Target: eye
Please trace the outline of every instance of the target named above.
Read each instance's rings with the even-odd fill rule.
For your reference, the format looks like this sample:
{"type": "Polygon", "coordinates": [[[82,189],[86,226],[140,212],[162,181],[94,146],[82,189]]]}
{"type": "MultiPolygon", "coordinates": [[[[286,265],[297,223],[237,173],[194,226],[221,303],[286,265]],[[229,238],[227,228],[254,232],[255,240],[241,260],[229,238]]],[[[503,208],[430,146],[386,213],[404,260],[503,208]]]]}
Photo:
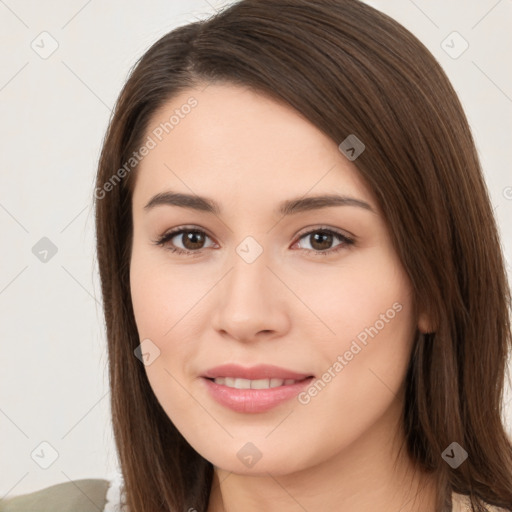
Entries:
{"type": "Polygon", "coordinates": [[[309,242],[310,248],[302,248],[308,252],[317,255],[323,255],[323,256],[335,253],[342,249],[354,244],[354,240],[341,233],[331,229],[325,228],[317,228],[301,235],[298,243],[296,244],[300,245],[300,241],[304,239],[309,242]],[[333,243],[335,239],[341,240],[339,244],[333,247],[330,247],[333,243]]]}
{"type": "Polygon", "coordinates": [[[153,242],[157,245],[164,246],[173,253],[183,254],[200,253],[204,246],[205,239],[210,237],[202,230],[195,228],[180,227],[166,233],[153,242]],[[171,240],[175,239],[184,246],[182,247],[176,247],[176,244],[171,240]]]}

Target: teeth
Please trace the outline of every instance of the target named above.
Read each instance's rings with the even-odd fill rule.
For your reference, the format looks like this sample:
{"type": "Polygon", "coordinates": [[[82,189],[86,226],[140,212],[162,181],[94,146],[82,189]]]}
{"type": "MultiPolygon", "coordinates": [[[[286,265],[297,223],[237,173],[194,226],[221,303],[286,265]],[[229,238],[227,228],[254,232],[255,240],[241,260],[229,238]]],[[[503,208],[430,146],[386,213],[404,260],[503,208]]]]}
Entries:
{"type": "Polygon", "coordinates": [[[253,389],[267,389],[270,387],[269,384],[269,379],[262,379],[258,380],[246,381],[250,383],[250,388],[253,389]]]}
{"type": "Polygon", "coordinates": [[[229,387],[239,389],[266,389],[278,387],[284,385],[291,385],[297,382],[293,379],[280,379],[276,378],[266,379],[252,380],[240,378],[222,377],[213,379],[215,383],[229,387]]]}

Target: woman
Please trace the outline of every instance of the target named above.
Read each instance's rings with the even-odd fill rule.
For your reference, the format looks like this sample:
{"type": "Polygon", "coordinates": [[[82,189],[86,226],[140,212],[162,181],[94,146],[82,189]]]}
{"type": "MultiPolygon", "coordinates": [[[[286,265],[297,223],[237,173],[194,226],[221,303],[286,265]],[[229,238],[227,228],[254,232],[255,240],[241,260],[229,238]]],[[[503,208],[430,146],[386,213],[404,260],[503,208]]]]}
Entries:
{"type": "Polygon", "coordinates": [[[512,449],[501,419],[505,368],[510,349],[510,297],[495,221],[469,126],[453,88],[435,59],[413,35],[387,16],[356,0],[242,0],[208,20],[180,27],[163,37],[140,59],[120,95],[101,153],[95,193],[98,256],[107,328],[114,432],[123,476],[123,508],[134,511],[373,510],[389,511],[512,510],[512,449]]]}

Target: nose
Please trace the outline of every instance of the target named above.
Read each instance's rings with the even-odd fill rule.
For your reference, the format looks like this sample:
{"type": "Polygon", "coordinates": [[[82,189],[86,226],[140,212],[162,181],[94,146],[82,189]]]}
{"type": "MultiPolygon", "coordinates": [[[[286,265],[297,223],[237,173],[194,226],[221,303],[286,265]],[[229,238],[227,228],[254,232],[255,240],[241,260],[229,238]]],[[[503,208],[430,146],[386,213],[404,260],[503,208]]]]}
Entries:
{"type": "Polygon", "coordinates": [[[247,342],[283,336],[290,327],[290,320],[288,306],[291,299],[291,293],[276,275],[276,270],[271,267],[264,251],[255,261],[249,262],[243,259],[239,254],[235,253],[232,260],[232,266],[222,281],[218,283],[214,299],[213,328],[225,337],[229,337],[238,341],[247,342]]]}

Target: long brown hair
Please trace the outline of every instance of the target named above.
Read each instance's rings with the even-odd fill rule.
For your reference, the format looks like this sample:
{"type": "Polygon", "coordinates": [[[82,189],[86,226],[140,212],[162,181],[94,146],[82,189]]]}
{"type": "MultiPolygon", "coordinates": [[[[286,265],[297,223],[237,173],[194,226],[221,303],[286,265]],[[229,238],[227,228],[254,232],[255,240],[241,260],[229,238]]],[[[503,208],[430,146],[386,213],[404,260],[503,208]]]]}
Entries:
{"type": "Polygon", "coordinates": [[[187,443],[160,406],[147,380],[144,368],[133,352],[140,343],[131,302],[129,272],[132,237],[131,199],[136,168],[125,167],[134,151],[142,144],[153,113],[178,93],[195,86],[217,82],[240,84],[292,106],[338,144],[351,133],[365,143],[365,151],[353,162],[376,197],[387,222],[395,248],[410,279],[417,307],[427,311],[435,326],[432,333],[416,335],[407,375],[403,422],[408,456],[423,470],[435,474],[438,487],[437,511],[448,510],[452,491],[470,495],[474,510],[484,510],[482,502],[512,508],[512,447],[503,425],[503,394],[506,365],[511,347],[510,295],[496,224],[470,129],[457,95],[439,64],[419,40],[392,19],[358,0],[241,0],[208,19],[177,28],[160,39],[138,61],[120,95],[105,138],[99,164],[95,192],[97,248],[108,342],[113,429],[124,480],[127,505],[132,512],[181,511],[192,507],[201,512],[207,509],[214,467],[187,443]],[[443,451],[455,440],[470,456],[455,470],[442,459],[443,451]]]}

